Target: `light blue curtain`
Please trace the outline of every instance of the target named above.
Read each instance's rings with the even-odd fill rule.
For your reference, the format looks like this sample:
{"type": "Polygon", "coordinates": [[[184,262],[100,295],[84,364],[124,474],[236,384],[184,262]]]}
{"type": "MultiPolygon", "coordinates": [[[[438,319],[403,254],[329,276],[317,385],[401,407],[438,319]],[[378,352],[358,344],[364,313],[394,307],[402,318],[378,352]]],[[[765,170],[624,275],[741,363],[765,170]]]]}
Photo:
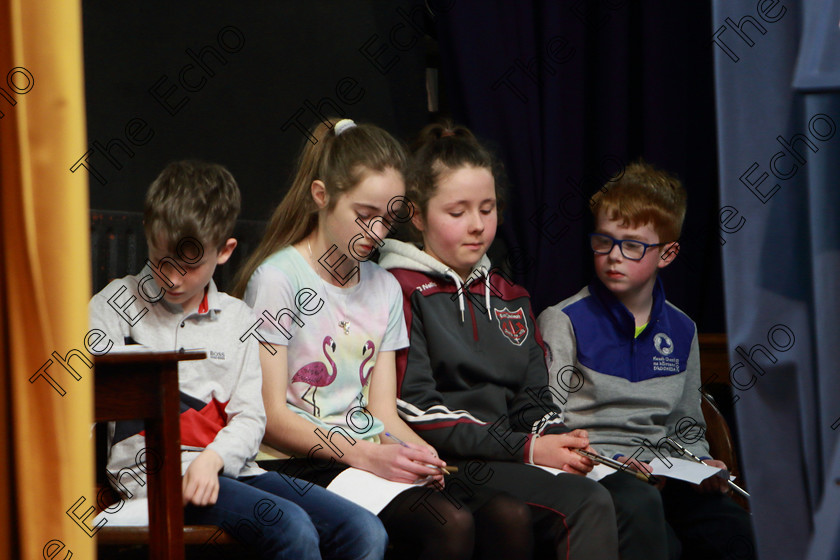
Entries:
{"type": "Polygon", "coordinates": [[[840,334],[840,70],[840,2],[824,0],[714,0],[712,47],[715,52],[715,69],[721,199],[720,223],[732,378],[738,398],[736,408],[744,470],[749,482],[759,559],[840,559],[840,334]]]}

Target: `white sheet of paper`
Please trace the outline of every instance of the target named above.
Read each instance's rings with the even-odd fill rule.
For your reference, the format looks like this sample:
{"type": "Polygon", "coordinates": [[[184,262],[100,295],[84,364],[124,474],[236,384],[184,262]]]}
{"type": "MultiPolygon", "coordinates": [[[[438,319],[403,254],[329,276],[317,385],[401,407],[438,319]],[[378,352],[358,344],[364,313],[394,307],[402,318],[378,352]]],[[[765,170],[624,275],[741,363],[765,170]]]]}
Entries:
{"type": "Polygon", "coordinates": [[[546,471],[554,475],[560,474],[566,472],[559,469],[550,467],[542,465],[530,464],[529,465],[546,471]]]}
{"type": "Polygon", "coordinates": [[[722,469],[688,460],[671,457],[667,459],[671,462],[672,466],[668,467],[661,459],[656,458],[649,462],[653,470],[653,475],[658,476],[663,476],[675,479],[683,480],[694,484],[698,484],[707,478],[716,475],[722,471],[722,469]]]}
{"type": "Polygon", "coordinates": [[[616,470],[606,465],[600,464],[596,464],[591,471],[587,474],[587,478],[597,481],[601,480],[603,478],[616,472],[616,470]]]}
{"type": "Polygon", "coordinates": [[[132,344],[130,345],[118,346],[114,346],[107,354],[131,354],[153,352],[156,350],[151,347],[139,344],[132,344]]]}
{"type": "MultiPolygon", "coordinates": [[[[102,520],[106,521],[105,526],[148,526],[148,503],[146,498],[137,498],[123,501],[119,510],[113,513],[109,513],[105,511],[100,512],[95,518],[92,526],[94,527],[102,520]]],[[[113,504],[109,509],[115,509],[117,504],[113,504]]]]}
{"type": "MultiPolygon", "coordinates": [[[[653,469],[653,475],[682,480],[697,484],[711,476],[717,475],[721,476],[722,469],[678,458],[668,458],[672,466],[668,467],[661,459],[655,459],[649,462],[653,469]]],[[[587,478],[597,481],[616,472],[612,467],[597,463],[592,470],[587,474],[587,478]]],[[[563,473],[568,474],[559,469],[540,465],[531,465],[555,475],[563,473]]]]}
{"type": "MultiPolygon", "coordinates": [[[[596,464],[592,470],[587,474],[586,478],[588,478],[597,481],[617,471],[614,469],[606,465],[596,464]]],[[[560,469],[550,467],[541,465],[530,465],[542,469],[554,475],[563,474],[570,474],[560,469]]]]}
{"type": "Polygon", "coordinates": [[[399,494],[421,484],[412,484],[395,482],[387,480],[369,472],[351,467],[345,470],[340,474],[328,485],[327,489],[363,507],[376,515],[399,494]]]}

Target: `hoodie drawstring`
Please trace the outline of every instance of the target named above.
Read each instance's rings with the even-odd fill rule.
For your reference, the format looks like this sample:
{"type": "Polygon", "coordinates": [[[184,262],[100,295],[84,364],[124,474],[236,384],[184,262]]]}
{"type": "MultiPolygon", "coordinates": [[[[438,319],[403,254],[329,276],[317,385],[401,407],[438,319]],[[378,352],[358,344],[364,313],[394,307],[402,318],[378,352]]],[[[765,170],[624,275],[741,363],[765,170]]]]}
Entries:
{"type": "Polygon", "coordinates": [[[464,297],[463,290],[466,289],[461,281],[460,277],[450,268],[447,268],[445,272],[447,276],[453,279],[456,285],[458,296],[460,315],[460,321],[462,325],[465,320],[465,312],[464,297]]]}
{"type": "MultiPolygon", "coordinates": [[[[461,325],[465,320],[464,291],[469,289],[469,283],[462,283],[460,277],[451,269],[447,269],[446,274],[454,280],[459,297],[459,306],[461,317],[461,325]]],[[[489,277],[486,267],[482,266],[474,270],[479,271],[484,277],[484,295],[485,305],[488,321],[492,322],[490,295],[491,291],[489,277]]]]}
{"type": "Polygon", "coordinates": [[[475,277],[474,273],[478,272],[484,275],[484,299],[487,312],[488,321],[493,322],[493,315],[491,311],[491,287],[487,268],[491,263],[485,254],[476,266],[472,269],[467,281],[463,282],[459,275],[450,268],[415,245],[390,239],[386,239],[383,246],[380,250],[381,255],[379,265],[386,269],[402,268],[450,278],[455,284],[458,293],[460,320],[463,325],[465,321],[465,304],[463,291],[467,289],[475,277]]]}
{"type": "Polygon", "coordinates": [[[485,306],[487,311],[488,321],[492,321],[491,309],[490,300],[490,286],[489,275],[487,270],[483,265],[479,269],[484,276],[485,298],[485,306]]]}

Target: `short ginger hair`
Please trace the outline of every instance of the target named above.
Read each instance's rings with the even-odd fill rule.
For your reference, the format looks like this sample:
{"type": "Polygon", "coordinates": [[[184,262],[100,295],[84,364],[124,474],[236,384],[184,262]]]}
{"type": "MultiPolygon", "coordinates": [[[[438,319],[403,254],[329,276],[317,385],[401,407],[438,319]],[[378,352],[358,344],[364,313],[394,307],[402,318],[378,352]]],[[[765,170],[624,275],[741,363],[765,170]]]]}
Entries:
{"type": "Polygon", "coordinates": [[[686,191],[678,178],[643,161],[639,161],[630,164],[610,179],[591,199],[591,210],[596,218],[601,211],[609,220],[619,220],[624,226],[637,227],[650,223],[662,242],[668,243],[679,239],[686,211],[686,191]]]}

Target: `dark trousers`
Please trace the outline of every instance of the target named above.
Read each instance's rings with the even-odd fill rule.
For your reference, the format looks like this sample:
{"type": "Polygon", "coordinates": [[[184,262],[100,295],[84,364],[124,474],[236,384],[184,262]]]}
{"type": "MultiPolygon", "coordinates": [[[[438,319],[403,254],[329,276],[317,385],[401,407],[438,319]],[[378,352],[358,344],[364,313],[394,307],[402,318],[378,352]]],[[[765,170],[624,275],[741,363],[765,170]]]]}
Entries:
{"type": "Polygon", "coordinates": [[[729,495],[706,493],[700,493],[689,483],[676,480],[667,480],[662,495],[666,519],[682,544],[682,560],[688,560],[717,558],[723,560],[754,560],[756,556],[751,515],[734,502],[729,495]]]}
{"type": "MultiPolygon", "coordinates": [[[[580,476],[565,474],[554,475],[536,467],[519,463],[492,461],[474,461],[482,465],[481,483],[507,493],[531,505],[536,539],[537,558],[555,558],[565,560],[611,560],[616,558],[617,550],[616,520],[612,502],[608,493],[598,483],[580,476]]],[[[472,467],[458,464],[462,471],[472,467]]]]}
{"type": "Polygon", "coordinates": [[[691,484],[668,478],[662,491],[626,473],[615,473],[599,481],[609,490],[614,502],[619,529],[621,560],[649,559],[690,560],[754,560],[755,550],[750,515],[727,495],[698,492],[691,484]]]}
{"type": "Polygon", "coordinates": [[[611,494],[614,504],[618,526],[620,559],[625,560],[679,560],[679,542],[669,529],[666,521],[662,497],[657,488],[627,473],[617,472],[599,481],[611,494]]]}

